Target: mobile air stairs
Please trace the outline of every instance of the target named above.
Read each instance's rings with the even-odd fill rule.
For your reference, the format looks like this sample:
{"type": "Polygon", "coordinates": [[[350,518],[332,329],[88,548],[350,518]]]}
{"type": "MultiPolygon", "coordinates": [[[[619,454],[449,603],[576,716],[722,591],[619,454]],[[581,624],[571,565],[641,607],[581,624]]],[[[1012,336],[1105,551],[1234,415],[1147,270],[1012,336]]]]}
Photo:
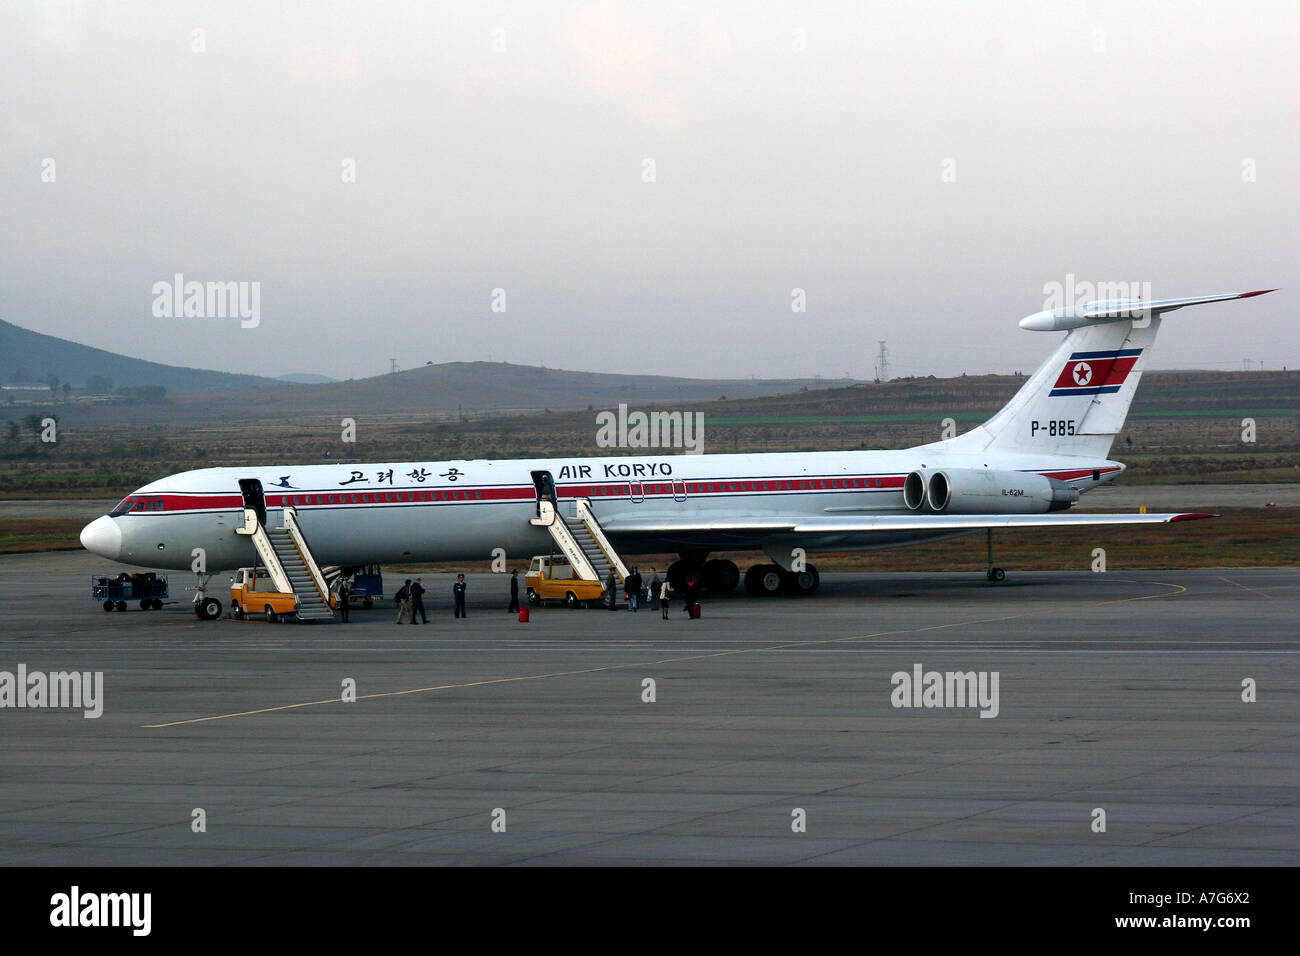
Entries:
{"type": "Polygon", "coordinates": [[[580,579],[606,582],[612,570],[620,586],[629,574],[628,569],[605,535],[586,498],[567,499],[562,506],[557,503],[548,473],[538,473],[546,478],[534,477],[538,484],[537,517],[530,519],[530,524],[547,528],[559,550],[567,559],[580,579]]]}
{"type": "Polygon", "coordinates": [[[333,620],[333,613],[330,601],[330,588],[325,571],[315,561],[297,519],[296,509],[291,506],[281,508],[283,526],[266,527],[256,508],[244,507],[244,526],[237,529],[237,533],[250,536],[258,557],[279,592],[295,594],[297,617],[302,620],[333,620]]]}

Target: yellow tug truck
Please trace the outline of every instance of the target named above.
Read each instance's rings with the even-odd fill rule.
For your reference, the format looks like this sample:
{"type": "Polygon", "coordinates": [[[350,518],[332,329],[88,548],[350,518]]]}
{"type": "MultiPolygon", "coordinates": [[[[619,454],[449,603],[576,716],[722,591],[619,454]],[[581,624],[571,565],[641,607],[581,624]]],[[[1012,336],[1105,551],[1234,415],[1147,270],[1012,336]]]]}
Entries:
{"type": "Polygon", "coordinates": [[[256,568],[240,568],[231,579],[230,602],[232,616],[237,620],[262,614],[267,622],[274,623],[297,613],[295,594],[276,591],[269,575],[263,572],[260,576],[256,568]]]}
{"type": "Polygon", "coordinates": [[[592,603],[607,604],[603,583],[579,578],[575,570],[565,557],[558,555],[533,556],[525,580],[529,605],[539,606],[551,601],[563,602],[568,607],[587,607],[592,603]]]}

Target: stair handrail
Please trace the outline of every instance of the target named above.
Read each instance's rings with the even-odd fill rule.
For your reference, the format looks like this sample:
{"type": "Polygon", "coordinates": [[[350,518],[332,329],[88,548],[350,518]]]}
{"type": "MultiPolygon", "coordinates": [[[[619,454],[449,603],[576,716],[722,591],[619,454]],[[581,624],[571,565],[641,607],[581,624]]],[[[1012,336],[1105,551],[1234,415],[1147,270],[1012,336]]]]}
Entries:
{"type": "Polygon", "coordinates": [[[256,554],[261,561],[276,588],[277,593],[295,593],[290,582],[262,524],[255,509],[244,508],[244,525],[236,529],[236,533],[251,537],[256,554]]]}
{"type": "Polygon", "coordinates": [[[576,499],[577,513],[579,521],[585,526],[611,566],[620,579],[625,580],[630,572],[604,533],[591,507],[589,499],[581,497],[576,499]]]}
{"type": "Polygon", "coordinates": [[[327,583],[308,545],[304,534],[298,521],[295,508],[287,505],[283,510],[285,528],[289,531],[291,540],[310,575],[312,582],[325,605],[332,608],[332,597],[327,583]]]}

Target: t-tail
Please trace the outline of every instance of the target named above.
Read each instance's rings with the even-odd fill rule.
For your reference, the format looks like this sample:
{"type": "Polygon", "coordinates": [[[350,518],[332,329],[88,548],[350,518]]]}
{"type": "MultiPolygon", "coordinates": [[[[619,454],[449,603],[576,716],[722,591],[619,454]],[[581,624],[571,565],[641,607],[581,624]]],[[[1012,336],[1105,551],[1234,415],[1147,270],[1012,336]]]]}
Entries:
{"type": "Polygon", "coordinates": [[[1108,300],[1036,313],[1020,321],[1020,327],[1037,331],[1069,330],[1064,340],[1005,407],[985,423],[941,444],[945,450],[960,452],[999,451],[1081,456],[1093,459],[1106,458],[1117,434],[1122,428],[1164,314],[1186,306],[1253,297],[1275,289],[1203,297],[1156,300],[1108,300]]]}

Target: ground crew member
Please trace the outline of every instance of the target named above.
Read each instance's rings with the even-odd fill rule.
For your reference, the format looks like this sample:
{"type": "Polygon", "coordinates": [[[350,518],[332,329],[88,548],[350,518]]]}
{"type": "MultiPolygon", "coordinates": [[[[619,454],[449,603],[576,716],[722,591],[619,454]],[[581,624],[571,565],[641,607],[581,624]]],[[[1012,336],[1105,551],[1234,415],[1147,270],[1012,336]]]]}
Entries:
{"type": "Polygon", "coordinates": [[[518,612],[520,608],[519,603],[519,596],[518,569],[512,569],[510,583],[510,597],[509,612],[518,612]]]}
{"type": "Polygon", "coordinates": [[[457,582],[453,585],[454,609],[454,616],[457,618],[466,618],[465,599],[466,584],[464,574],[457,574],[457,582]]]}

